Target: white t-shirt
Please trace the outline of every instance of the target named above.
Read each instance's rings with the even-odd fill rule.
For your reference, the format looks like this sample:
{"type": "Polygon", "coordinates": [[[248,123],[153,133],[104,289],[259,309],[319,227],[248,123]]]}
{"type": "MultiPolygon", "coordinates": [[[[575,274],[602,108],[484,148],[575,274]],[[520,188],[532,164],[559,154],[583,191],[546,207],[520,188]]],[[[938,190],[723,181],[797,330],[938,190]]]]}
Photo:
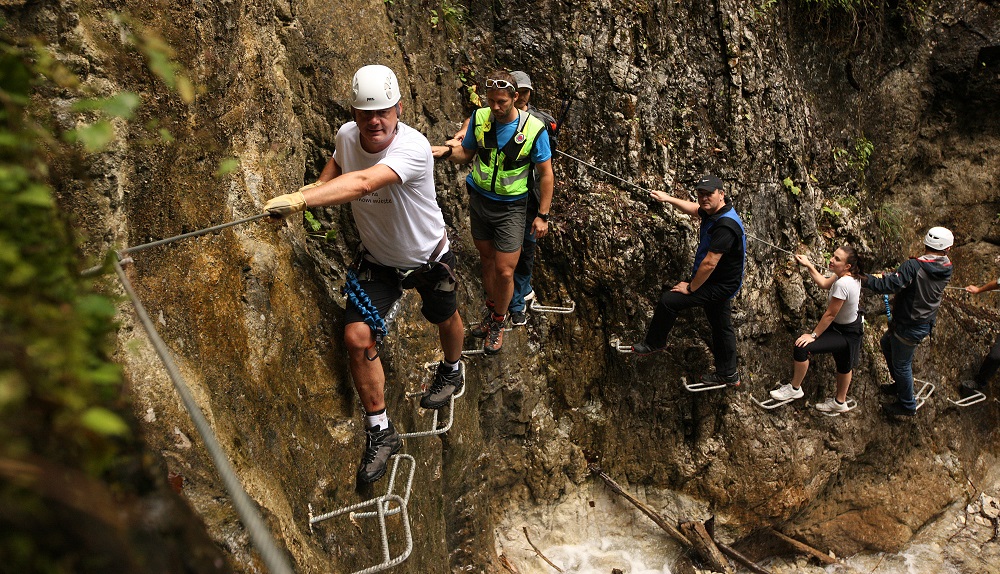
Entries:
{"type": "MultiPolygon", "coordinates": [[[[343,173],[363,170],[378,164],[386,165],[399,176],[401,183],[389,185],[351,202],[352,211],[363,245],[373,258],[382,265],[405,269],[415,268],[427,262],[446,233],[442,212],[437,203],[433,175],[434,163],[430,145],[425,136],[401,122],[391,144],[384,150],[376,154],[367,153],[361,146],[358,126],[354,121],[341,126],[336,136],[336,149],[333,157],[343,173]]],[[[447,243],[441,253],[448,252],[447,243]]]]}
{"type": "Polygon", "coordinates": [[[831,287],[828,300],[835,298],[845,301],[833,322],[839,324],[850,324],[857,320],[861,287],[860,281],[849,275],[845,275],[844,277],[838,278],[831,287]]]}

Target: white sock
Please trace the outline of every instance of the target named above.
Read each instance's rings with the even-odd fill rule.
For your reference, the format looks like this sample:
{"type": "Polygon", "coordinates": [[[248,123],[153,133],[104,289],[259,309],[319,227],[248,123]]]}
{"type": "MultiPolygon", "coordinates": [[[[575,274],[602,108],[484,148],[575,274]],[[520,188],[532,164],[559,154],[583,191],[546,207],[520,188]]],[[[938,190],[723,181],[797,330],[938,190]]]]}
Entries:
{"type": "Polygon", "coordinates": [[[366,424],[368,428],[375,430],[383,430],[388,428],[389,420],[385,409],[384,408],[375,413],[369,414],[366,413],[366,424]]]}
{"type": "Polygon", "coordinates": [[[448,362],[447,360],[443,359],[441,362],[441,364],[448,368],[450,368],[452,372],[458,371],[460,366],[460,360],[453,363],[448,362]]]}

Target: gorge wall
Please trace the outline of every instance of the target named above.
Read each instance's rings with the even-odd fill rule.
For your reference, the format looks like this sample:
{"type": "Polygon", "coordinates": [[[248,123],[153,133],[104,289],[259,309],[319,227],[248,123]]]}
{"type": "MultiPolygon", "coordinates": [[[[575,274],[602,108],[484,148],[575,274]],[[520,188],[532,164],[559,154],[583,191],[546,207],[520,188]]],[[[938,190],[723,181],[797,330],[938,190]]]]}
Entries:
{"type": "MultiPolygon", "coordinates": [[[[889,423],[879,411],[876,384],[887,380],[877,341],[886,324],[879,299],[867,297],[869,326],[851,394],[861,406],[842,418],[819,417],[812,407],[833,389],[832,362],[817,360],[807,380],[807,400],[770,413],[750,401],[790,376],[790,342],[817,319],[825,298],[775,245],[820,259],[845,241],[862,247],[874,269],[893,266],[918,250],[925,229],[942,224],[956,231],[954,285],[981,284],[996,276],[1000,123],[1000,7],[993,1],[931,2],[868,8],[853,15],[797,2],[571,2],[288,1],[148,2],[84,0],[4,7],[8,28],[37,37],[97,95],[132,90],[144,100],[137,121],[117,123],[114,144],[100,155],[52,157],[52,177],[60,205],[78,221],[84,257],[252,215],[271,197],[313,180],[332,152],[336,128],[349,119],[349,80],[360,65],[384,62],[401,77],[404,120],[439,143],[469,114],[468,91],[493,67],[528,70],[538,91],[533,103],[554,112],[571,99],[559,148],[648,188],[690,192],[693,179],[710,170],[722,177],[751,234],[746,281],[734,305],[744,384],[738,392],[689,394],[678,383],[711,368],[706,325],[698,313],[679,321],[668,353],[644,360],[616,353],[608,343],[640,337],[661,287],[686,277],[696,239],[696,223],[566,157],[557,157],[552,234],[541,242],[534,287],[545,302],[576,301],[572,316],[532,316],[528,328],[513,331],[499,357],[469,359],[466,395],[457,407],[453,430],[441,438],[408,440],[404,450],[419,462],[410,510],[416,549],[398,572],[501,571],[494,544],[495,523],[518,506],[551,503],[588,481],[588,459],[628,484],[684,492],[717,516],[731,540],[770,524],[838,554],[898,549],[953,502],[975,496],[996,478],[996,400],[965,411],[946,407],[954,383],[970,376],[993,339],[996,314],[991,296],[947,295],[933,338],[917,352],[917,375],[939,384],[938,393],[910,423],[889,423]],[[130,34],[163,36],[197,89],[189,102],[165,87],[125,40],[130,34]],[[240,160],[233,173],[216,173],[229,156],[240,160]]],[[[380,560],[374,525],[332,521],[308,530],[307,505],[323,511],[361,500],[352,478],[363,443],[360,416],[341,341],[344,300],[338,291],[356,243],[348,206],[314,211],[333,241],[310,237],[303,225],[255,223],[139,255],[128,271],[247,488],[300,572],[353,571],[380,560]]],[[[147,444],[183,482],[182,491],[241,572],[261,571],[211,464],[146,339],[123,304],[119,354],[147,444]]],[[[389,413],[407,431],[425,427],[430,417],[405,396],[430,378],[423,363],[438,359],[436,336],[409,295],[384,352],[389,413]]],[[[460,263],[460,308],[467,323],[477,318],[481,290],[460,172],[449,164],[436,169],[439,198],[460,263]]],[[[68,96],[54,89],[40,91],[37,104],[65,123],[68,96]]],[[[960,558],[972,572],[981,558],[960,558]]]]}

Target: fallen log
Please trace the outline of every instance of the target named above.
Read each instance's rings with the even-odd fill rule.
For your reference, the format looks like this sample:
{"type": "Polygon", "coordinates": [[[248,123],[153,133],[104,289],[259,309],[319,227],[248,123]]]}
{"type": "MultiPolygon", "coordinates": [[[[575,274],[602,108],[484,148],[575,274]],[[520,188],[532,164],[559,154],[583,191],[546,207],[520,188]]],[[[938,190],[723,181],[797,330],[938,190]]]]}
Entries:
{"type": "Polygon", "coordinates": [[[808,545],[785,535],[777,530],[771,529],[770,532],[776,537],[794,548],[801,553],[807,555],[814,557],[826,564],[836,564],[840,561],[823,552],[808,545]]]}
{"type": "MultiPolygon", "coordinates": [[[[729,565],[724,558],[720,560],[714,560],[699,550],[686,535],[671,524],[662,516],[647,505],[643,503],[627,492],[608,475],[595,465],[590,465],[590,471],[604,480],[607,485],[616,493],[622,496],[652,520],[685,548],[695,550],[707,564],[714,564],[720,568],[716,571],[731,572],[729,565]]],[[[715,544],[702,524],[701,529],[712,543],[751,570],[756,574],[770,574],[769,572],[758,567],[746,558],[728,546],[715,544]]],[[[675,565],[675,571],[681,571],[686,567],[690,568],[690,563],[675,565]]]]}
{"type": "Polygon", "coordinates": [[[598,467],[594,465],[590,465],[590,471],[604,480],[613,491],[627,499],[631,503],[655,522],[659,526],[676,540],[684,546],[691,549],[693,546],[690,540],[675,527],[666,521],[662,516],[627,492],[613,479],[598,467]]]}
{"type": "Polygon", "coordinates": [[[702,522],[694,521],[689,521],[680,524],[680,529],[692,543],[699,555],[706,559],[707,565],[717,572],[723,572],[727,574],[735,573],[706,529],[702,522]]]}

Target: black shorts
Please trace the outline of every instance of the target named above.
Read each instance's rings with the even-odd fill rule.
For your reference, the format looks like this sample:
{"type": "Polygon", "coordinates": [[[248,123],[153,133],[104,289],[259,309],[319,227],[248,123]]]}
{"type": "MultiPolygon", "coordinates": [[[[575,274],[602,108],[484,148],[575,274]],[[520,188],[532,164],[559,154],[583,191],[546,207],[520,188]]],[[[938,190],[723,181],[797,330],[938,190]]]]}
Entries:
{"type": "Polygon", "coordinates": [[[499,201],[484,196],[475,190],[467,183],[468,191],[470,198],[470,227],[474,239],[482,241],[492,241],[496,251],[504,253],[514,253],[523,245],[526,213],[527,194],[519,199],[511,201],[499,201]]]}
{"type": "MultiPolygon", "coordinates": [[[[456,258],[453,252],[449,250],[438,262],[415,278],[415,287],[422,299],[421,313],[431,324],[439,324],[450,318],[457,310],[457,283],[453,273],[449,273],[448,268],[454,269],[456,258]]],[[[380,265],[364,259],[357,274],[361,287],[378,310],[380,316],[384,319],[394,303],[402,296],[403,290],[401,275],[396,269],[380,265]]],[[[345,323],[364,322],[363,316],[353,304],[348,301],[345,313],[345,323]]]]}

